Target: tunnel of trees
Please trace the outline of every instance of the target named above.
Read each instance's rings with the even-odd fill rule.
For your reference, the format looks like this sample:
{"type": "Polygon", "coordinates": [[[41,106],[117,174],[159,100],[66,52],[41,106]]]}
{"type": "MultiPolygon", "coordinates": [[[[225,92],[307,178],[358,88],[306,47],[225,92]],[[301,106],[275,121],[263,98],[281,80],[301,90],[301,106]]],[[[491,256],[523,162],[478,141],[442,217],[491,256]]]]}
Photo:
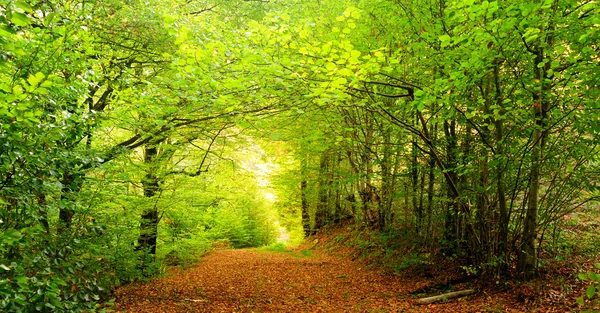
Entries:
{"type": "Polygon", "coordinates": [[[599,199],[600,71],[600,6],[597,1],[552,0],[534,1],[425,0],[296,1],[70,0],[65,1],[7,0],[0,2],[0,310],[75,312],[89,310],[115,286],[160,272],[160,260],[191,258],[222,239],[235,248],[259,246],[277,241],[282,232],[296,243],[327,225],[350,219],[361,225],[384,232],[405,232],[420,245],[435,247],[491,274],[535,277],[544,246],[565,215],[585,209],[599,199]]]}

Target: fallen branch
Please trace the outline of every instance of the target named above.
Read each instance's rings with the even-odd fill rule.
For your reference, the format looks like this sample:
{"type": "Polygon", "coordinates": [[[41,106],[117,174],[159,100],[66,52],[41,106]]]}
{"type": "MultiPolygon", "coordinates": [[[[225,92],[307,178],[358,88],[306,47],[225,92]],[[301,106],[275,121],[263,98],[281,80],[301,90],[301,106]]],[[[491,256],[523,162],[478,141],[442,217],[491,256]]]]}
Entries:
{"type": "Polygon", "coordinates": [[[467,289],[469,290],[464,290],[460,291],[452,292],[436,296],[418,299],[417,302],[419,304],[430,304],[447,300],[461,297],[473,294],[476,291],[473,289],[467,289]]]}

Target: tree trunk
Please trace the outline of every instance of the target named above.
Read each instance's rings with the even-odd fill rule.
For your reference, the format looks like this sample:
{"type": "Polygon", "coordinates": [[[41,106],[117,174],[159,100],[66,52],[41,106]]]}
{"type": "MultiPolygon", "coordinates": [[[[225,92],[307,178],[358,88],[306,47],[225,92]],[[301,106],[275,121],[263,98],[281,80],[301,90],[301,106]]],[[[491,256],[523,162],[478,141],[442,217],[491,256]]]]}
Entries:
{"type": "Polygon", "coordinates": [[[535,127],[533,131],[533,144],[532,148],[529,190],[527,197],[527,208],[525,216],[522,242],[520,252],[518,257],[517,270],[527,279],[531,278],[537,273],[538,247],[537,235],[538,229],[538,213],[539,209],[538,205],[540,184],[540,175],[542,164],[543,149],[545,144],[545,137],[547,136],[546,123],[546,116],[549,109],[549,102],[546,97],[547,88],[544,81],[547,78],[543,70],[536,65],[544,62],[544,54],[542,48],[537,49],[534,65],[534,74],[536,81],[540,84],[539,91],[533,94],[533,108],[535,116],[535,127]]]}
{"type": "Polygon", "coordinates": [[[434,191],[435,175],[435,161],[432,156],[429,161],[428,177],[427,196],[427,219],[426,236],[427,240],[431,234],[432,230],[433,208],[434,191]]]}
{"type": "MultiPolygon", "coordinates": [[[[508,270],[508,263],[509,263],[507,247],[509,228],[508,230],[510,216],[508,211],[503,176],[504,170],[502,161],[504,153],[504,143],[503,139],[504,135],[503,127],[504,127],[502,119],[495,118],[495,127],[496,131],[495,135],[496,147],[496,158],[502,162],[497,162],[495,170],[496,178],[496,186],[500,219],[498,229],[498,250],[496,254],[503,260],[500,266],[500,275],[506,274],[508,270]]],[[[496,105],[500,108],[500,114],[505,114],[502,91],[500,84],[500,75],[499,71],[500,65],[496,62],[494,69],[494,77],[496,105]]]]}
{"type": "Polygon", "coordinates": [[[326,224],[329,216],[328,212],[329,208],[329,198],[330,180],[329,176],[330,158],[330,151],[324,151],[321,156],[320,164],[319,183],[318,197],[319,201],[317,205],[315,216],[315,230],[317,231],[326,224]]]}
{"type": "Polygon", "coordinates": [[[60,222],[59,231],[60,232],[70,229],[75,212],[72,206],[74,194],[80,191],[82,184],[82,175],[68,171],[66,171],[63,175],[61,182],[62,186],[61,191],[61,202],[65,205],[61,205],[59,212],[59,218],[60,222]]]}
{"type": "Polygon", "coordinates": [[[540,183],[539,182],[541,151],[540,143],[541,139],[541,131],[536,129],[533,134],[534,145],[532,151],[532,157],[531,161],[532,165],[530,176],[530,180],[528,198],[527,208],[525,216],[522,246],[519,254],[517,270],[526,278],[530,278],[535,275],[537,263],[537,227],[538,205],[538,200],[540,183]]]}
{"type": "Polygon", "coordinates": [[[310,236],[311,232],[311,225],[309,209],[308,194],[307,168],[308,159],[308,155],[303,155],[301,162],[300,174],[302,180],[300,184],[301,202],[301,215],[302,225],[305,237],[310,236]]]}
{"type": "Polygon", "coordinates": [[[304,232],[305,237],[306,237],[310,236],[311,232],[310,221],[309,208],[309,204],[307,198],[307,190],[308,184],[306,180],[302,180],[304,181],[301,181],[301,212],[302,224],[304,232]]]}
{"type": "Polygon", "coordinates": [[[448,204],[446,215],[446,239],[450,245],[450,249],[460,249],[460,231],[459,201],[456,187],[457,189],[458,176],[456,172],[456,155],[457,151],[456,132],[456,123],[454,119],[449,122],[444,120],[444,129],[446,140],[446,149],[447,159],[445,169],[446,167],[446,176],[447,194],[450,200],[448,204]]]}
{"type": "Polygon", "coordinates": [[[385,223],[389,220],[389,216],[391,213],[391,207],[393,184],[393,176],[391,166],[392,162],[391,161],[392,156],[391,147],[391,137],[390,130],[384,126],[382,130],[384,139],[383,148],[383,154],[381,162],[381,194],[378,211],[379,217],[378,225],[380,230],[384,230],[388,225],[385,223]]]}
{"type": "MultiPolygon", "coordinates": [[[[155,204],[151,207],[146,209],[141,217],[140,230],[140,234],[138,240],[138,249],[147,252],[152,255],[156,254],[157,235],[159,219],[157,204],[155,204]]],[[[147,173],[142,181],[144,196],[149,199],[154,198],[160,191],[159,179],[155,172],[156,169],[153,163],[154,159],[158,156],[158,150],[156,146],[146,146],[144,149],[144,162],[148,167],[147,173]]]]}
{"type": "Polygon", "coordinates": [[[415,232],[417,236],[421,236],[421,230],[423,222],[423,216],[422,207],[418,203],[418,186],[419,182],[418,159],[417,136],[415,133],[412,137],[411,152],[411,163],[410,167],[411,187],[412,195],[411,195],[413,211],[415,215],[415,232]]]}

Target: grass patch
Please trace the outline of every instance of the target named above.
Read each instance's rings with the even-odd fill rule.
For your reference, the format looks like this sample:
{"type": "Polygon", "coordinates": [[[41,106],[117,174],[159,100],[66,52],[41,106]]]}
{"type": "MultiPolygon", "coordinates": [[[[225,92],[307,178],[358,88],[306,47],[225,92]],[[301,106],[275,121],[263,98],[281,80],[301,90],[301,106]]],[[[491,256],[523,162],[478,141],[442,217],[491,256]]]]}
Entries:
{"type": "Polygon", "coordinates": [[[312,257],[312,252],[309,250],[299,250],[301,251],[290,250],[287,246],[282,243],[275,243],[258,249],[257,251],[268,252],[281,253],[285,253],[295,257],[312,257]]]}
{"type": "Polygon", "coordinates": [[[265,251],[274,252],[288,253],[292,251],[287,248],[283,243],[276,243],[263,247],[264,248],[260,248],[265,251]]]}
{"type": "Polygon", "coordinates": [[[300,253],[302,255],[305,257],[312,257],[312,252],[309,250],[301,250],[300,253]]]}

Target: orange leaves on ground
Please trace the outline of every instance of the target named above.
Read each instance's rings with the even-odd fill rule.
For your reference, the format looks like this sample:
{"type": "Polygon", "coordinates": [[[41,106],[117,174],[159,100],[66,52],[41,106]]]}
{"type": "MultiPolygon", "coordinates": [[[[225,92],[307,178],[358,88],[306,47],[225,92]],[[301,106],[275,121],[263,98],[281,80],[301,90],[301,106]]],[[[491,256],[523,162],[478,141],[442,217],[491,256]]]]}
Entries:
{"type": "MultiPolygon", "coordinates": [[[[133,313],[224,312],[487,312],[492,309],[501,312],[527,312],[525,306],[505,305],[516,300],[507,294],[490,294],[482,292],[471,297],[457,299],[444,303],[429,305],[415,305],[411,292],[427,284],[427,279],[418,277],[383,275],[379,272],[359,268],[361,264],[328,256],[315,251],[312,257],[302,257],[288,253],[276,253],[253,250],[220,250],[209,255],[196,267],[184,270],[173,269],[165,278],[156,279],[144,284],[132,284],[116,290],[116,311],[133,313]]],[[[541,312],[555,312],[550,310],[541,312]]]]}
{"type": "Polygon", "coordinates": [[[315,253],[314,257],[300,257],[284,253],[269,253],[250,250],[222,250],[207,256],[204,261],[194,268],[186,270],[173,270],[167,277],[153,280],[145,284],[132,284],[116,291],[118,312],[288,312],[365,312],[380,309],[384,312],[403,311],[399,308],[406,309],[410,305],[400,295],[406,292],[407,286],[403,286],[397,278],[383,276],[373,272],[357,270],[356,266],[351,263],[315,253]]]}

